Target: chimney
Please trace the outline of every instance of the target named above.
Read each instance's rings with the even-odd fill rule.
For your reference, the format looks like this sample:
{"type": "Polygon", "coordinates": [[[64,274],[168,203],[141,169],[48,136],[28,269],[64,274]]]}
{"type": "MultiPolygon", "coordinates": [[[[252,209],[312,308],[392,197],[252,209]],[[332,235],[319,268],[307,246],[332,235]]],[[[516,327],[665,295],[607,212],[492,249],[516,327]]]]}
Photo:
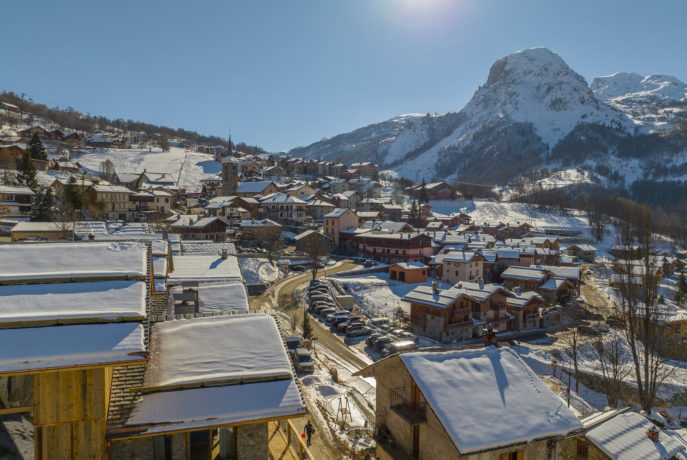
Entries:
{"type": "Polygon", "coordinates": [[[432,283],[432,289],[434,294],[437,295],[439,294],[439,286],[438,282],[434,281],[432,283]]]}
{"type": "Polygon", "coordinates": [[[656,426],[652,426],[647,432],[647,434],[648,438],[655,442],[659,442],[659,431],[656,426]]]}
{"type": "Polygon", "coordinates": [[[493,345],[491,344],[496,345],[497,343],[496,333],[493,328],[493,325],[489,322],[487,328],[483,329],[483,342],[486,346],[493,345]]]}
{"type": "Polygon", "coordinates": [[[227,259],[228,257],[228,252],[226,248],[222,248],[221,254],[221,258],[223,259],[227,259]]]}

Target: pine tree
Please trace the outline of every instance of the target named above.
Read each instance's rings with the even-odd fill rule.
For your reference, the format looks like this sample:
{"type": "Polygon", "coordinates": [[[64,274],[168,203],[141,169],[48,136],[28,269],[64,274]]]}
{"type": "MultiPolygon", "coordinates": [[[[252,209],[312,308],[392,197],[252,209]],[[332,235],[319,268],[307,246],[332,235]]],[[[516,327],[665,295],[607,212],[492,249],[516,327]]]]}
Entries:
{"type": "Polygon", "coordinates": [[[34,133],[31,139],[28,144],[27,149],[30,153],[31,157],[34,159],[46,161],[47,159],[47,152],[40,138],[37,133],[34,133]]]}
{"type": "Polygon", "coordinates": [[[418,219],[418,208],[417,201],[413,199],[411,206],[409,214],[409,224],[414,227],[418,227],[419,226],[418,219]]]}
{"type": "Polygon", "coordinates": [[[674,297],[674,301],[681,307],[687,300],[687,280],[684,272],[681,272],[678,279],[677,286],[677,290],[674,297]]]}
{"type": "Polygon", "coordinates": [[[49,222],[54,221],[54,212],[53,210],[54,202],[52,190],[49,186],[44,193],[37,193],[36,199],[31,218],[32,221],[45,222],[49,222]]]}
{"type": "Polygon", "coordinates": [[[304,310],[303,315],[303,320],[302,324],[303,330],[303,335],[304,339],[308,339],[312,338],[312,327],[310,323],[309,315],[308,315],[307,311],[304,310]]]}
{"type": "Polygon", "coordinates": [[[423,178],[421,186],[420,201],[420,202],[424,203],[428,203],[429,201],[429,195],[426,188],[426,182],[424,178],[423,178]]]}
{"type": "Polygon", "coordinates": [[[83,195],[77,184],[76,178],[73,176],[71,176],[67,185],[65,189],[65,199],[71,206],[75,210],[82,210],[84,206],[84,200],[83,195]]]}
{"type": "Polygon", "coordinates": [[[17,166],[17,180],[20,185],[25,185],[33,190],[38,189],[38,184],[36,176],[37,175],[36,168],[33,162],[31,155],[27,149],[23,154],[20,162],[17,166]]]}

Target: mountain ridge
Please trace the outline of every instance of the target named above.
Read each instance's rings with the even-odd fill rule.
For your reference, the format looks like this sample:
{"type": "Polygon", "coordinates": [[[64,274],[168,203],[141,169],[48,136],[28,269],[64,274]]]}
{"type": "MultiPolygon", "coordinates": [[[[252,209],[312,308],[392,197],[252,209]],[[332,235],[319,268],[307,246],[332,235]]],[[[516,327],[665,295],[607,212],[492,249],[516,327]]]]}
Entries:
{"type": "Polygon", "coordinates": [[[288,151],[290,155],[348,162],[369,160],[410,179],[479,180],[491,183],[505,183],[538,168],[549,168],[568,163],[566,146],[572,145],[571,132],[584,143],[585,130],[597,131],[602,126],[610,138],[599,145],[599,151],[582,160],[579,165],[598,166],[598,161],[609,161],[622,150],[627,136],[641,135],[654,136],[658,132],[670,132],[676,127],[676,120],[687,112],[687,102],[668,97],[680,92],[680,79],[655,73],[645,78],[637,74],[615,74],[590,86],[585,79],[568,66],[562,58],[548,49],[539,47],[518,51],[496,60],[491,67],[485,84],[480,86],[462,109],[437,115],[408,115],[395,117],[288,151]],[[634,85],[624,85],[638,93],[654,91],[656,97],[623,99],[616,89],[623,85],[615,84],[615,93],[607,89],[608,83],[618,83],[618,75],[629,76],[634,85]],[[603,92],[601,83],[607,83],[603,92]]]}

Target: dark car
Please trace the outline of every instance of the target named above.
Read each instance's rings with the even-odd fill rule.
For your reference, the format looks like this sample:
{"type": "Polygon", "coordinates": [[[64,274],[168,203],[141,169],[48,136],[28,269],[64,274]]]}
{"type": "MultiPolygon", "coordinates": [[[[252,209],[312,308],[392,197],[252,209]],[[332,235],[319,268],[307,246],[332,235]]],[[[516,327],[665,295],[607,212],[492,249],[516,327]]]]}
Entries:
{"type": "Polygon", "coordinates": [[[293,354],[294,366],[298,372],[314,372],[314,364],[312,360],[312,356],[308,350],[303,348],[296,349],[293,354]]]}
{"type": "Polygon", "coordinates": [[[371,329],[361,324],[353,324],[355,325],[348,326],[346,330],[346,335],[350,337],[361,336],[366,335],[371,333],[372,331],[371,329]]]}
{"type": "Polygon", "coordinates": [[[297,349],[302,347],[302,342],[300,337],[298,336],[289,336],[284,339],[288,352],[291,354],[297,349]]]}
{"type": "Polygon", "coordinates": [[[324,318],[329,314],[337,311],[337,309],[333,307],[327,307],[329,308],[325,308],[319,311],[319,315],[324,318]]]}
{"type": "Polygon", "coordinates": [[[374,349],[379,352],[387,345],[397,340],[393,337],[389,336],[383,336],[376,340],[373,346],[374,349]]]}
{"type": "Polygon", "coordinates": [[[363,266],[367,268],[373,267],[377,265],[375,261],[368,259],[363,262],[363,266]]]}
{"type": "Polygon", "coordinates": [[[366,340],[366,345],[368,346],[372,346],[375,341],[379,338],[383,336],[384,335],[378,332],[373,332],[366,340]]]}
{"type": "Polygon", "coordinates": [[[345,321],[349,321],[350,313],[346,312],[339,312],[332,320],[332,326],[336,327],[337,326],[341,323],[345,321]]]}
{"type": "Polygon", "coordinates": [[[342,322],[337,325],[337,330],[341,332],[345,332],[346,328],[351,325],[355,324],[359,324],[363,325],[363,320],[359,317],[351,317],[344,321],[342,322]]]}

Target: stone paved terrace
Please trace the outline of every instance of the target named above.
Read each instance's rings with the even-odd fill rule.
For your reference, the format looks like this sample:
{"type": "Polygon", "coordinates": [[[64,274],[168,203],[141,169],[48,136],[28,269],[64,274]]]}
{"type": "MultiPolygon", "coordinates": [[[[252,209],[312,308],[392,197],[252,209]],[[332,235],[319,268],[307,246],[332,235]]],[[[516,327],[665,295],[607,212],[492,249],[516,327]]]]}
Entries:
{"type": "Polygon", "coordinates": [[[305,440],[301,439],[300,435],[290,421],[287,420],[279,422],[270,422],[268,425],[268,438],[269,460],[293,460],[306,459],[315,460],[311,453],[305,445],[305,440]]]}

